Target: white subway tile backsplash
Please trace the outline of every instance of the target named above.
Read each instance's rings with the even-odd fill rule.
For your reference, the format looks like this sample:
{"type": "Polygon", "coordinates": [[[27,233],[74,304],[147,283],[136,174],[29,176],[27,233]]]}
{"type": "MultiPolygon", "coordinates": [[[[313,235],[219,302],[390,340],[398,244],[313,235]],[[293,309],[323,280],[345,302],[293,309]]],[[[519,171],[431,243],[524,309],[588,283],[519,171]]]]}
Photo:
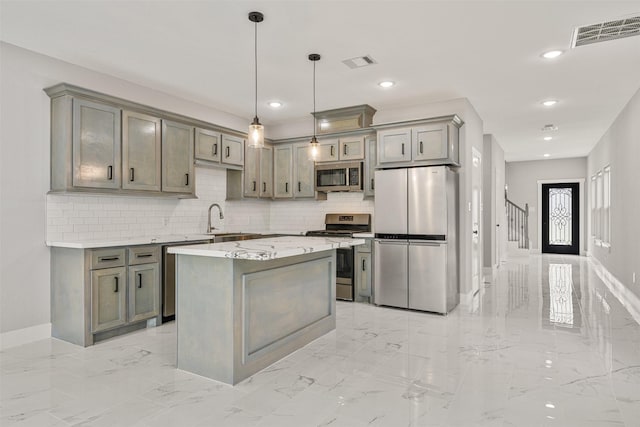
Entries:
{"type": "Polygon", "coordinates": [[[219,203],[222,207],[225,218],[220,221],[216,210],[212,216],[212,225],[220,230],[250,232],[270,231],[286,231],[297,232],[324,228],[324,218],[326,213],[340,212],[373,213],[373,200],[363,200],[363,193],[329,193],[327,201],[304,200],[300,201],[279,201],[257,200],[226,201],[226,171],[222,169],[213,169],[196,167],[196,189],[197,199],[162,199],[142,197],[113,197],[105,196],[47,195],[47,239],[54,241],[69,241],[93,239],[112,239],[173,234],[194,234],[206,232],[207,222],[207,208],[212,203],[219,203]]]}

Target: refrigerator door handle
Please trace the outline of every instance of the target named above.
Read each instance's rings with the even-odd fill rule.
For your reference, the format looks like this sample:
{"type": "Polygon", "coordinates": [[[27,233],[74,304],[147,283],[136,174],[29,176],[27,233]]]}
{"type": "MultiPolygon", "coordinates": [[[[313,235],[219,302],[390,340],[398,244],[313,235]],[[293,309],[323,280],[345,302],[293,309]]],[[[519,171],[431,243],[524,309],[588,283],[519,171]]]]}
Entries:
{"type": "Polygon", "coordinates": [[[436,241],[416,240],[409,240],[409,243],[412,245],[436,246],[439,246],[447,244],[447,241],[436,241]]]}

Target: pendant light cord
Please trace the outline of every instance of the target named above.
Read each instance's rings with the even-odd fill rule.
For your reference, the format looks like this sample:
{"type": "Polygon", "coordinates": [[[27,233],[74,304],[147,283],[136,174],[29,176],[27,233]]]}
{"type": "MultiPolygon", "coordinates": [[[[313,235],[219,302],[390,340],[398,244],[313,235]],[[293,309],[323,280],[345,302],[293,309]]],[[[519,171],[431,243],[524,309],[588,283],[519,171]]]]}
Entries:
{"type": "Polygon", "coordinates": [[[316,62],[318,61],[313,61],[313,102],[314,122],[313,137],[315,140],[316,134],[317,121],[316,114],[316,62]]]}
{"type": "Polygon", "coordinates": [[[254,53],[255,75],[255,105],[254,103],[255,109],[255,116],[257,119],[257,101],[258,95],[257,97],[258,87],[258,76],[257,53],[257,22],[255,22],[254,25],[254,53]]]}

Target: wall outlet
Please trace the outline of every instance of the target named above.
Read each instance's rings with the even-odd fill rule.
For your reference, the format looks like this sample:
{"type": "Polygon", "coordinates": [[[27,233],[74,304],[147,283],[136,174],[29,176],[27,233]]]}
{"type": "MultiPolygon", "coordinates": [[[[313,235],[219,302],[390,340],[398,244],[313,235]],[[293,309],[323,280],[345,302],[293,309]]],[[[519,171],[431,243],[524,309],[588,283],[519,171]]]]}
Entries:
{"type": "Polygon", "coordinates": [[[632,274],[632,283],[635,284],[636,282],[636,274],[634,271],[632,274]]]}

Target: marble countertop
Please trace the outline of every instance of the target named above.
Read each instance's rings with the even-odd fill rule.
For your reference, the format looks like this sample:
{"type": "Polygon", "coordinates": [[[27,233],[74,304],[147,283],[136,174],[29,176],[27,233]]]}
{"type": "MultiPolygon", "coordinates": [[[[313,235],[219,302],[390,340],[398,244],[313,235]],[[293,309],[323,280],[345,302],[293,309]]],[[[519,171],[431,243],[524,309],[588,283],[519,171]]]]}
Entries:
{"type": "Polygon", "coordinates": [[[360,245],[366,242],[362,239],[294,236],[281,237],[207,244],[168,248],[169,253],[188,255],[265,261],[310,253],[360,245]]]}
{"type": "Polygon", "coordinates": [[[275,234],[285,234],[300,235],[304,233],[300,232],[272,231],[247,232],[233,231],[215,230],[210,234],[174,234],[153,236],[137,237],[121,239],[105,239],[74,241],[52,241],[48,240],[44,243],[50,247],[56,247],[80,249],[87,249],[137,245],[188,242],[203,240],[209,240],[218,234],[240,234],[238,233],[264,234],[268,235],[275,234]]]}

